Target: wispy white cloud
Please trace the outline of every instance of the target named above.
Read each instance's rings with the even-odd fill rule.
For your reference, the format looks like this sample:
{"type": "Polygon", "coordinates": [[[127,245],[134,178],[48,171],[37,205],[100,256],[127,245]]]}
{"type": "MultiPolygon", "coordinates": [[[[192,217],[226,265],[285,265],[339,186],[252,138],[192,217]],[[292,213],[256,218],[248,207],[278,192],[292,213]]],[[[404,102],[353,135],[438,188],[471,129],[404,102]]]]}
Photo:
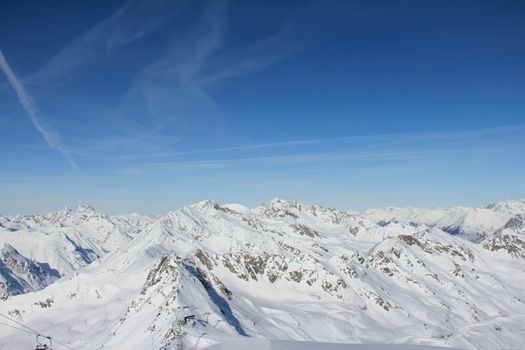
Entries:
{"type": "MultiPolygon", "coordinates": [[[[341,30],[342,26],[353,20],[348,6],[338,6],[334,4],[327,6],[321,1],[314,1],[306,4],[296,13],[266,36],[259,40],[237,45],[229,48],[224,42],[224,49],[209,51],[209,59],[200,63],[192,72],[192,79],[200,85],[254,72],[309,48],[332,37],[341,30]]],[[[204,16],[204,20],[217,20],[216,16],[204,16]]],[[[224,23],[219,28],[224,30],[224,23]]]]}
{"type": "Polygon", "coordinates": [[[190,105],[201,105],[214,106],[214,101],[203,89],[197,77],[214,52],[221,48],[223,44],[223,34],[226,23],[228,5],[226,1],[219,0],[208,2],[203,12],[186,33],[178,33],[173,36],[168,49],[164,55],[139,72],[133,80],[121,106],[122,114],[128,116],[139,110],[140,117],[147,116],[153,119],[154,127],[162,126],[166,123],[172,123],[182,120],[181,111],[187,110],[190,105]]]}
{"type": "Polygon", "coordinates": [[[310,3],[271,33],[257,41],[232,45],[228,40],[228,1],[215,0],[207,2],[200,16],[193,24],[186,33],[176,33],[165,55],[140,72],[133,81],[123,102],[123,115],[129,115],[128,111],[139,112],[140,116],[148,115],[155,120],[153,125],[186,124],[188,119],[192,121],[191,125],[199,127],[201,131],[206,128],[206,123],[196,122],[195,118],[204,115],[208,116],[207,124],[221,115],[209,88],[222,80],[236,76],[247,74],[263,68],[296,53],[304,50],[332,36],[348,17],[346,12],[333,6],[328,7],[319,2],[310,3]],[[312,26],[313,20],[318,25],[312,26]],[[205,113],[201,113],[203,109],[207,109],[205,113]]]}
{"type": "Polygon", "coordinates": [[[319,164],[350,162],[365,162],[374,161],[382,163],[385,161],[408,162],[413,161],[430,160],[445,157],[449,158],[461,156],[462,157],[498,153],[521,152],[525,151],[525,145],[510,147],[501,146],[489,147],[466,147],[443,149],[402,149],[392,150],[384,149],[360,151],[303,153],[304,154],[251,157],[243,158],[225,158],[201,160],[161,161],[138,164],[131,168],[122,170],[122,173],[126,172],[131,173],[133,172],[142,174],[149,170],[168,170],[191,169],[214,168],[237,168],[243,166],[283,166],[302,163],[319,164]]]}
{"type": "MultiPolygon", "coordinates": [[[[221,113],[208,89],[209,85],[230,77],[246,74],[255,71],[310,47],[332,35],[345,16],[343,12],[324,5],[320,2],[311,2],[265,38],[242,45],[229,46],[227,35],[229,1],[213,0],[203,3],[201,14],[185,32],[175,32],[165,54],[137,74],[118,108],[112,112],[110,122],[115,128],[115,140],[108,137],[97,144],[99,148],[123,149],[130,145],[145,144],[153,140],[161,150],[162,133],[170,126],[179,134],[169,136],[172,140],[188,134],[188,129],[197,128],[201,135],[209,129],[221,127],[227,130],[229,125],[219,120],[221,113]],[[319,26],[310,26],[313,20],[324,22],[319,26]]],[[[166,0],[138,0],[125,3],[107,18],[88,30],[65,46],[34,73],[23,80],[24,84],[48,84],[73,78],[86,73],[87,68],[108,58],[117,50],[150,34],[172,19],[185,4],[175,4],[166,0]]],[[[164,148],[169,149],[169,141],[164,148]]]]}
{"type": "Polygon", "coordinates": [[[59,135],[42,120],[38,116],[32,100],[8,63],[2,51],[0,49],[0,68],[6,76],[10,84],[15,91],[22,106],[29,117],[33,125],[40,133],[49,146],[62,154],[62,155],[77,172],[78,168],[74,159],[70,151],[62,142],[59,135]]]}
{"type": "Polygon", "coordinates": [[[400,133],[378,134],[358,136],[323,138],[315,139],[290,140],[279,142],[262,143],[256,144],[217,148],[200,149],[182,152],[165,152],[133,155],[122,157],[128,159],[163,159],[189,155],[212,154],[227,152],[244,151],[271,149],[291,149],[302,146],[326,144],[346,144],[359,143],[360,146],[373,145],[379,145],[384,146],[393,142],[400,144],[423,142],[427,143],[436,142],[467,141],[474,138],[492,135],[525,131],[525,124],[519,124],[517,125],[512,125],[489,128],[464,130],[453,130],[422,132],[400,133]]]}
{"type": "Polygon", "coordinates": [[[339,6],[333,3],[328,7],[323,1],[314,1],[306,4],[295,14],[265,38],[231,50],[224,50],[218,53],[210,63],[202,69],[199,79],[204,83],[214,82],[233,77],[247,74],[257,71],[293,55],[306,50],[332,37],[340,31],[343,25],[347,25],[351,22],[358,23],[357,17],[350,10],[348,6],[339,6]]]}
{"type": "MultiPolygon", "coordinates": [[[[89,73],[91,68],[110,62],[113,56],[121,49],[127,45],[134,43],[150,35],[165,25],[171,20],[182,10],[188,1],[183,0],[176,3],[168,0],[130,0],[122,5],[106,18],[79,35],[63,47],[31,75],[19,78],[24,86],[46,86],[58,85],[70,82],[89,73]]],[[[160,130],[160,126],[148,127],[147,117],[138,122],[132,120],[129,116],[123,115],[113,106],[100,106],[100,102],[81,96],[68,96],[76,98],[79,103],[83,105],[81,110],[93,110],[95,105],[101,107],[108,120],[107,128],[112,130],[113,137],[97,135],[88,137],[81,141],[79,145],[74,144],[71,154],[86,156],[101,150],[105,151],[107,156],[107,150],[126,149],[145,142],[148,137],[155,134],[160,130]]],[[[78,128],[84,130],[88,128],[78,128]]]]}
{"type": "Polygon", "coordinates": [[[95,63],[99,63],[112,55],[115,50],[143,38],[156,30],[172,18],[180,7],[174,6],[170,1],[162,0],[139,0],[127,2],[106,19],[89,29],[70,42],[52,57],[34,73],[23,80],[25,84],[49,84],[66,77],[71,79],[72,73],[78,73],[95,63]]]}
{"type": "Polygon", "coordinates": [[[525,124],[480,129],[382,134],[364,136],[315,139],[267,143],[225,148],[206,149],[180,153],[151,155],[143,158],[143,163],[132,162],[129,167],[120,169],[121,174],[137,176],[145,176],[159,172],[212,171],[217,170],[226,171],[233,176],[243,174],[247,171],[265,172],[270,169],[278,169],[282,171],[293,171],[302,173],[310,171],[332,173],[337,169],[346,173],[367,169],[385,166],[414,171],[424,167],[446,168],[460,161],[462,165],[470,161],[474,164],[484,164],[488,166],[504,159],[511,159],[517,155],[525,152],[525,142],[523,136],[525,129],[525,124]],[[330,147],[322,147],[327,143],[330,147]]]}

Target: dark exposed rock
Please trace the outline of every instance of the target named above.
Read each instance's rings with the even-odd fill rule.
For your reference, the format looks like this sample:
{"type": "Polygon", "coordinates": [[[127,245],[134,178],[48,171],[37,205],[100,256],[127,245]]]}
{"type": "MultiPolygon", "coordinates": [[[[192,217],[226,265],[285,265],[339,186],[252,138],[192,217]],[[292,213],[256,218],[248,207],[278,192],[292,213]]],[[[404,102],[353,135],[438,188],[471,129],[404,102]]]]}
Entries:
{"type": "Polygon", "coordinates": [[[453,257],[458,257],[464,261],[468,259],[472,261],[474,260],[474,255],[468,248],[460,246],[444,245],[440,243],[432,241],[422,241],[415,237],[410,235],[401,235],[397,237],[401,241],[410,246],[417,246],[424,251],[429,254],[434,254],[438,253],[445,254],[449,255],[453,257]]]}
{"type": "Polygon", "coordinates": [[[213,268],[213,262],[206,253],[201,250],[202,249],[197,249],[195,255],[209,270],[212,270],[213,268]]]}
{"type": "Polygon", "coordinates": [[[288,273],[290,274],[289,275],[292,280],[296,282],[301,282],[303,275],[304,274],[300,271],[292,271],[288,273]]]}
{"type": "Polygon", "coordinates": [[[145,294],[148,289],[158,283],[162,280],[162,275],[166,273],[171,274],[176,272],[176,264],[174,267],[173,262],[177,264],[181,262],[180,258],[176,257],[175,258],[168,254],[162,257],[159,262],[155,267],[151,269],[147,276],[146,281],[140,294],[145,294]]]}
{"type": "Polygon", "coordinates": [[[294,224],[289,226],[298,234],[308,236],[312,238],[316,237],[320,237],[320,234],[316,231],[311,229],[305,225],[301,224],[294,224]]]}
{"type": "Polygon", "coordinates": [[[491,251],[497,251],[502,250],[514,257],[525,259],[525,216],[517,215],[507,221],[504,227],[494,233],[483,246],[485,248],[491,251]]]}
{"type": "Polygon", "coordinates": [[[39,306],[42,308],[49,308],[53,305],[54,301],[54,299],[50,298],[48,298],[44,301],[40,301],[33,304],[39,306]]]}
{"type": "Polygon", "coordinates": [[[398,239],[404,242],[410,246],[416,245],[420,247],[421,249],[425,250],[425,245],[423,245],[423,243],[416,238],[410,235],[402,235],[398,236],[398,239]]]}
{"type": "Polygon", "coordinates": [[[329,251],[327,248],[317,243],[313,243],[315,244],[312,244],[312,247],[321,249],[322,250],[326,253],[330,252],[329,251]]]}
{"type": "Polygon", "coordinates": [[[494,251],[503,250],[515,257],[520,257],[525,259],[525,241],[516,235],[504,234],[500,234],[490,239],[484,246],[487,250],[494,251]]]}
{"type": "Polygon", "coordinates": [[[269,256],[265,254],[257,256],[254,256],[246,254],[243,256],[245,268],[249,272],[252,279],[257,280],[257,276],[262,275],[269,257],[269,256]]]}

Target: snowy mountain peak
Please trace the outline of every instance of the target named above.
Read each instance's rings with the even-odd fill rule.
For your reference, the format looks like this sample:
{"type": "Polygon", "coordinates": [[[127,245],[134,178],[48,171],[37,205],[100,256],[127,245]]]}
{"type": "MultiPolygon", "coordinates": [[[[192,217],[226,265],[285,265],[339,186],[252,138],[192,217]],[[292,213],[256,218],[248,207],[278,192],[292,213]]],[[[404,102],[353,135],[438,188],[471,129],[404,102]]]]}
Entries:
{"type": "Polygon", "coordinates": [[[495,211],[513,215],[521,213],[525,213],[525,199],[517,199],[515,200],[506,200],[498,202],[493,203],[488,205],[487,208],[495,211]]]}
{"type": "Polygon", "coordinates": [[[271,200],[263,203],[261,207],[280,209],[288,209],[292,208],[295,209],[299,209],[303,207],[303,204],[299,202],[291,200],[287,200],[278,198],[275,198],[271,200]]]}
{"type": "Polygon", "coordinates": [[[74,212],[79,213],[97,213],[97,212],[95,208],[89,205],[85,204],[78,204],[73,210],[74,212]]]}
{"type": "Polygon", "coordinates": [[[192,208],[198,210],[202,210],[204,211],[210,209],[217,209],[219,206],[219,204],[214,201],[210,199],[207,199],[188,205],[189,208],[192,208]]]}

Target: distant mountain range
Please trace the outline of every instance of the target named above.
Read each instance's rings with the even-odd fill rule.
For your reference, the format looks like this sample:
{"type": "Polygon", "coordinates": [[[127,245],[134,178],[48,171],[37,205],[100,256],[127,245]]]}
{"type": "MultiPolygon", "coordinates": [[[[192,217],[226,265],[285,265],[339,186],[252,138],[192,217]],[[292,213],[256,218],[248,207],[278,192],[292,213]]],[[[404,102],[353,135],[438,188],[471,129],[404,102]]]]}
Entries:
{"type": "Polygon", "coordinates": [[[96,259],[123,246],[139,233],[144,231],[149,225],[155,221],[155,217],[136,214],[117,216],[110,216],[99,214],[90,206],[80,205],[73,209],[67,208],[61,211],[40,215],[23,215],[0,216],[0,248],[5,247],[1,250],[0,265],[1,269],[0,282],[0,292],[3,296],[19,294],[40,289],[55,281],[60,277],[68,274],[90,263],[96,259]],[[35,268],[43,264],[47,264],[48,268],[35,268]]]}
{"type": "MultiPolygon", "coordinates": [[[[381,343],[382,348],[399,348],[385,344],[415,344],[477,349],[525,348],[525,200],[511,200],[495,203],[483,208],[456,207],[443,209],[387,208],[350,212],[276,199],[252,209],[236,204],[221,205],[209,200],[186,206],[162,216],[124,215],[115,216],[103,215],[86,205],[43,215],[0,216],[0,313],[78,349],[217,349],[241,347],[264,348],[323,348],[324,343],[381,343]]],[[[35,339],[26,333],[0,325],[0,343],[10,349],[31,348],[35,339]]],[[[325,344],[326,348],[344,348],[334,344],[325,344]]]]}

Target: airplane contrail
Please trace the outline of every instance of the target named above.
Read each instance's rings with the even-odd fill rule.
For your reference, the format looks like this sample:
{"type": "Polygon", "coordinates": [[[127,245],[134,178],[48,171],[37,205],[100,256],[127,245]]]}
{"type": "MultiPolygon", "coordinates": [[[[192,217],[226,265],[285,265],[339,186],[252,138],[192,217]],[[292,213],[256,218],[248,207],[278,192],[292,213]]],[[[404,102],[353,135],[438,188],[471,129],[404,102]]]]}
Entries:
{"type": "Polygon", "coordinates": [[[57,150],[68,161],[72,168],[78,171],[76,163],[69,150],[62,142],[58,134],[43,122],[44,121],[38,117],[33,102],[14,72],[9,65],[1,50],[0,51],[0,68],[6,76],[10,84],[17,94],[19,101],[25,111],[31,120],[34,127],[39,131],[50,148],[57,150]]]}

